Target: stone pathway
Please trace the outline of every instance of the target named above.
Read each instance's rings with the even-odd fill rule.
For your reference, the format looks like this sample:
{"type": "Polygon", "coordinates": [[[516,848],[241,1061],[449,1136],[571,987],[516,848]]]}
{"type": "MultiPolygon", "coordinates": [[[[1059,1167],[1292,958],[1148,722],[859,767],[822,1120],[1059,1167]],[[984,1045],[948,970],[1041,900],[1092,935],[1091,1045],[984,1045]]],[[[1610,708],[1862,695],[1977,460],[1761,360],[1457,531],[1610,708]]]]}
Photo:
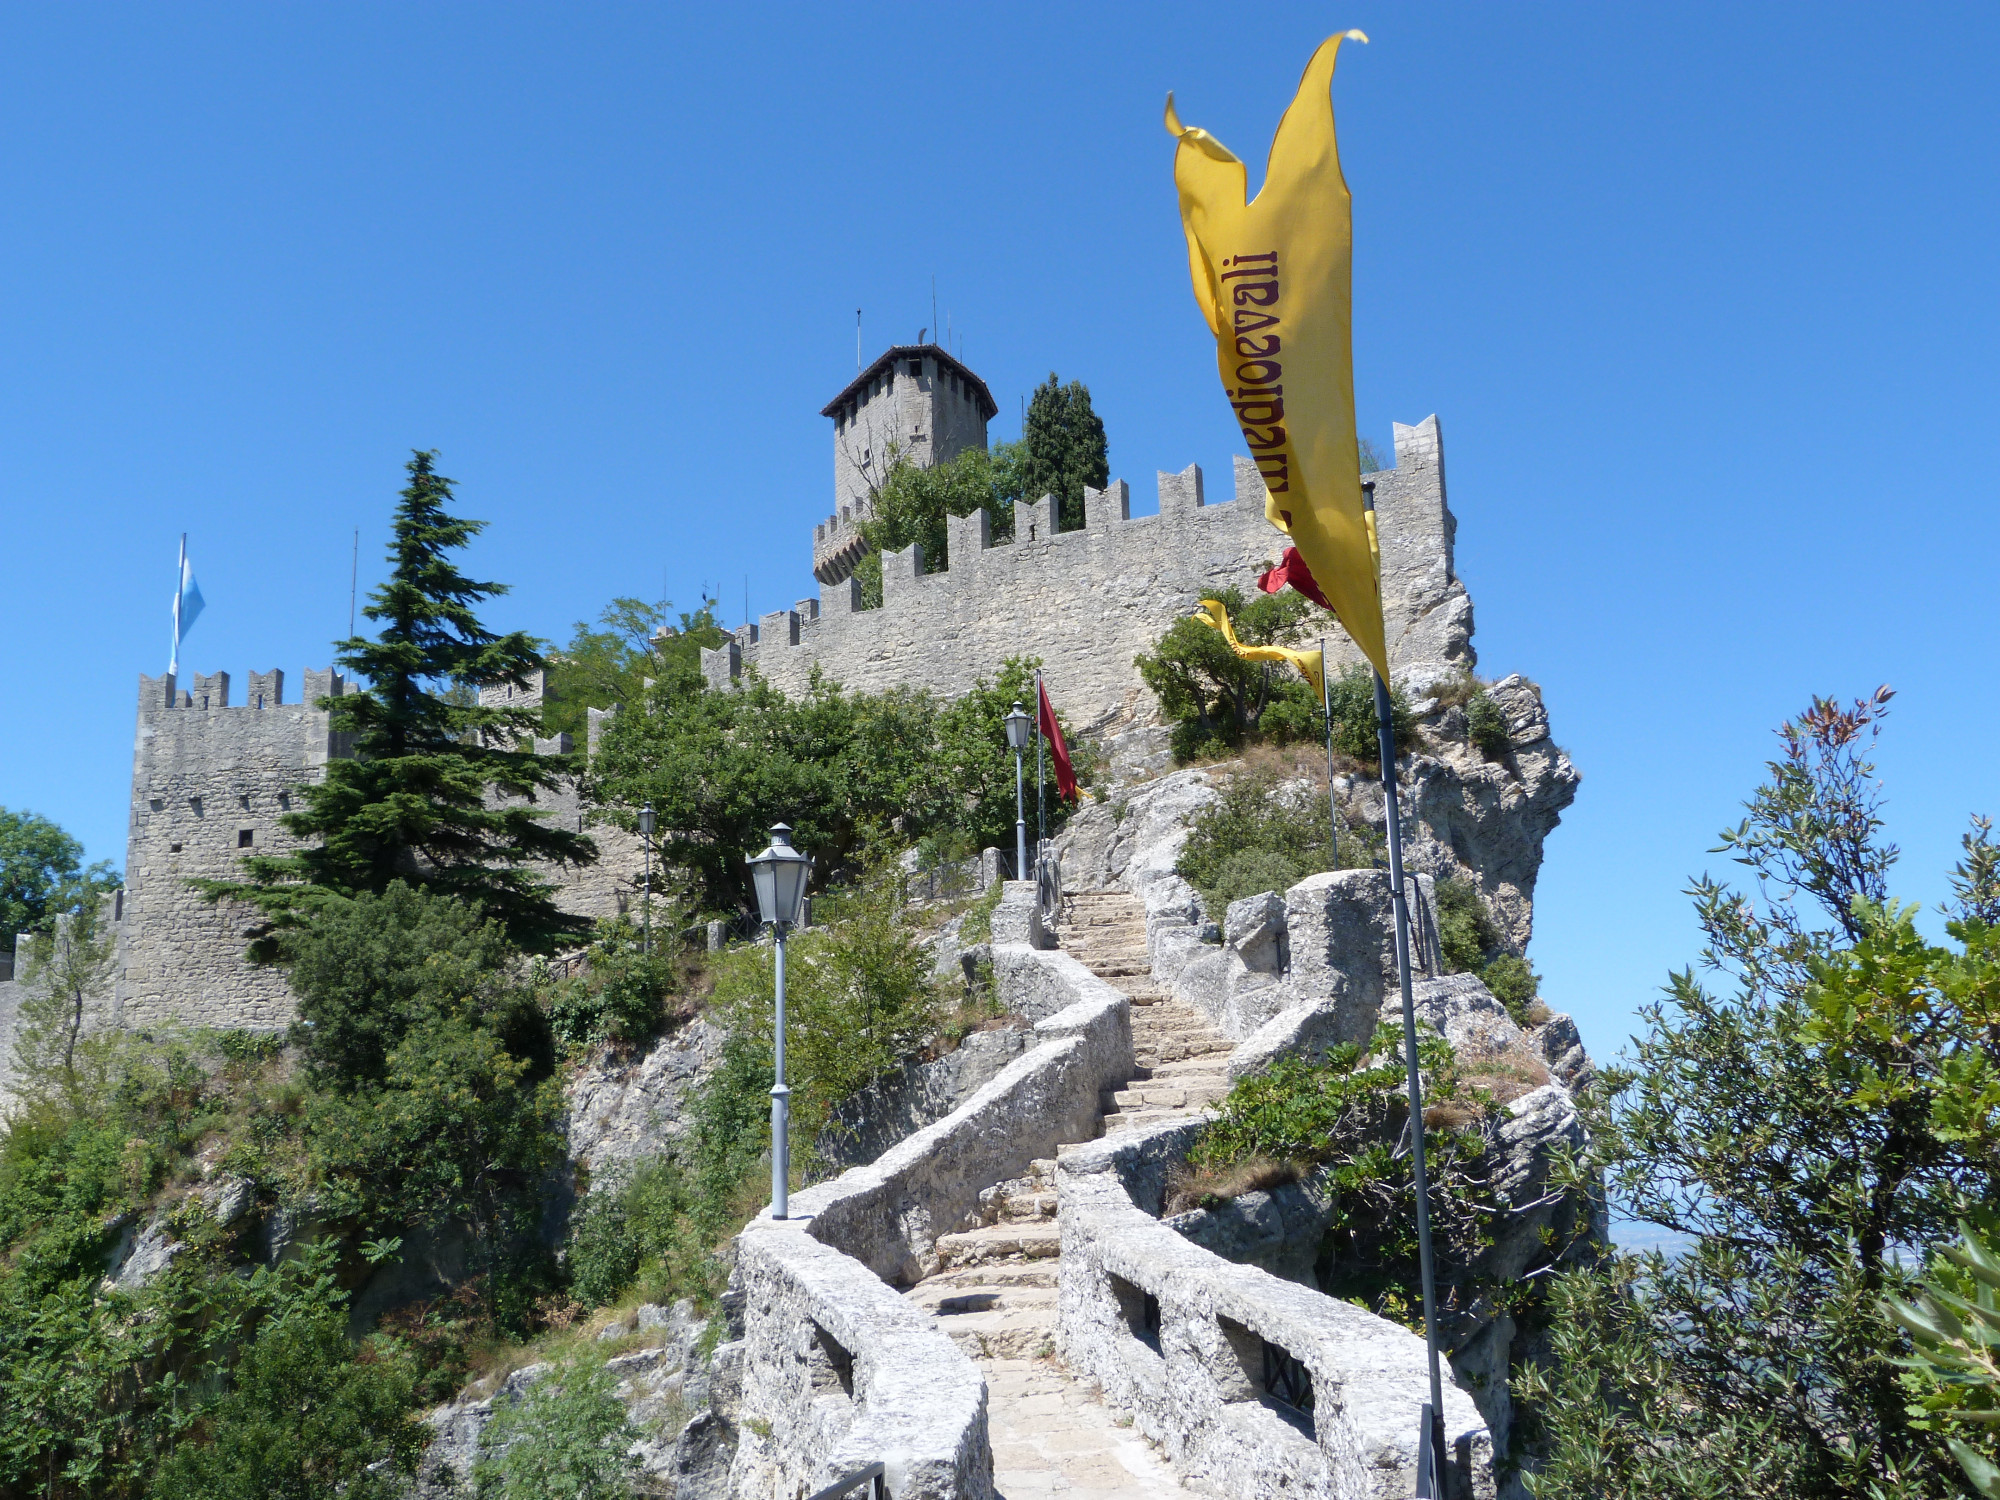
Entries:
{"type": "MultiPolygon", "coordinates": [[[[992,1186],[981,1194],[980,1225],[939,1238],[940,1271],[905,1293],[980,1365],[987,1381],[996,1488],[1003,1500],[1130,1500],[1185,1491],[1157,1451],[1104,1405],[1093,1382],[1074,1377],[1054,1354],[1059,1246],[1053,1160],[1033,1162],[1028,1175],[992,1186]]],[[[1148,1124],[1202,1107],[1228,1091],[1225,1062],[1232,1045],[1190,1008],[1165,998],[1151,984],[1142,904],[1124,892],[1079,892],[1059,936],[1064,949],[1132,999],[1136,1072],[1125,1088],[1106,1093],[1104,1131],[1148,1124]]]]}

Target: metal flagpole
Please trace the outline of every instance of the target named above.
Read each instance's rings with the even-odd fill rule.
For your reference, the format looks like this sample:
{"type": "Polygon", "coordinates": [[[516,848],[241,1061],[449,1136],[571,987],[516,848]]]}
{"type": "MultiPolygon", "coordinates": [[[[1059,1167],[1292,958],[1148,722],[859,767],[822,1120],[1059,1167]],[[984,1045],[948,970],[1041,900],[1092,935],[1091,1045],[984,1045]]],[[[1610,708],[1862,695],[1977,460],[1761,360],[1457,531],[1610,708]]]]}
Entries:
{"type": "Polygon", "coordinates": [[[1039,669],[1036,674],[1036,687],[1037,705],[1036,710],[1038,841],[1036,862],[1038,873],[1042,852],[1042,846],[1046,841],[1046,821],[1044,795],[1044,737],[1042,727],[1042,705],[1045,699],[1042,675],[1039,669]]]}
{"type": "Polygon", "coordinates": [[[181,533],[172,608],[173,630],[173,641],[168,671],[171,676],[178,673],[178,650],[182,634],[181,621],[182,599],[186,569],[186,533],[181,533]]]}
{"type": "MultiPolygon", "coordinates": [[[[1405,896],[1391,695],[1387,683],[1376,671],[1374,687],[1395,926],[1395,945],[1402,1009],[1421,1281],[1429,1375],[1433,1475],[1443,1473],[1442,1400],[1434,1263],[1430,1224],[1421,1081],[1410,965],[1410,920],[1405,896]]],[[[1373,484],[1363,486],[1365,508],[1373,512],[1373,484]]]]}
{"type": "Polygon", "coordinates": [[[1339,869],[1339,852],[1338,845],[1339,819],[1334,787],[1334,750],[1330,704],[1330,691],[1325,639],[1322,635],[1320,642],[1323,714],[1325,723],[1330,830],[1331,868],[1339,869]]]}

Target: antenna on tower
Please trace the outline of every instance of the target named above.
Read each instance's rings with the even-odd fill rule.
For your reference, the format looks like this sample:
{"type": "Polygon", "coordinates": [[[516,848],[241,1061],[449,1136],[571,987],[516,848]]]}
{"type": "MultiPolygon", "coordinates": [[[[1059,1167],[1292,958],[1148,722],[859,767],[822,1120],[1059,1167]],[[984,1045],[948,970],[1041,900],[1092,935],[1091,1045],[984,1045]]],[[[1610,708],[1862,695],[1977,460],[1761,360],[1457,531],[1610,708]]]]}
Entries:
{"type": "Polygon", "coordinates": [[[358,525],[354,528],[353,549],[351,563],[350,592],[350,613],[348,635],[350,639],[354,636],[355,623],[355,604],[358,579],[358,525]]]}
{"type": "Polygon", "coordinates": [[[856,316],[856,363],[857,373],[861,369],[862,361],[862,310],[857,307],[856,316]]]}
{"type": "Polygon", "coordinates": [[[936,320],[937,314],[936,277],[934,272],[932,279],[932,286],[933,322],[929,327],[934,330],[937,326],[936,320]]]}

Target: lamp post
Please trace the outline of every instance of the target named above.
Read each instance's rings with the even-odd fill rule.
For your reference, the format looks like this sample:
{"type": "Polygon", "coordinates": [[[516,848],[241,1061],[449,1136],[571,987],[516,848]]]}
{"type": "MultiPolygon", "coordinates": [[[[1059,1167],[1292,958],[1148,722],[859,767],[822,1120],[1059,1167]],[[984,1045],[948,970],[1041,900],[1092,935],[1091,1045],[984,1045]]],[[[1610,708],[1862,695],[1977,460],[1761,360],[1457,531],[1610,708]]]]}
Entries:
{"type": "Polygon", "coordinates": [[[748,860],[762,920],[773,927],[775,955],[775,1082],[772,1090],[772,1218],[780,1220],[787,1218],[789,1162],[788,1139],[789,1090],[784,1082],[785,1014],[785,944],[789,929],[799,924],[811,861],[790,844],[791,827],[781,822],[771,828],[771,843],[766,850],[748,860]]]}
{"type": "Polygon", "coordinates": [[[638,829],[645,842],[646,853],[644,897],[644,932],[643,951],[649,957],[651,950],[651,929],[650,910],[653,837],[656,826],[656,813],[649,801],[642,808],[638,816],[638,829]]]}
{"type": "Polygon", "coordinates": [[[1017,775],[1017,854],[1016,879],[1026,879],[1024,795],[1023,754],[1029,743],[1033,722],[1017,699],[1004,721],[1008,742],[1015,754],[1017,775]]]}

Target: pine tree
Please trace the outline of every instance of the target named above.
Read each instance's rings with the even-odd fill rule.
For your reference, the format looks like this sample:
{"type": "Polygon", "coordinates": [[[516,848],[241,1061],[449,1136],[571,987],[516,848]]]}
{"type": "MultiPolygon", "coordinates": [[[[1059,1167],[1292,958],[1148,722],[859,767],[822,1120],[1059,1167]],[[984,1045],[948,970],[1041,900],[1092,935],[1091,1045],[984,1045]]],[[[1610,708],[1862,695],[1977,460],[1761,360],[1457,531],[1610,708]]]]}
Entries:
{"type": "MultiPolygon", "coordinates": [[[[481,705],[477,689],[523,682],[545,662],[532,637],[517,631],[500,637],[481,626],[472,606],[508,591],[505,585],[464,578],[446,554],[467,545],[485,524],[448,513],[454,482],[434,472],[435,452],[416,451],[394,521],[390,579],[372,593],[365,615],[383,626],[378,638],[354,637],[338,643],[336,661],[368,685],[319,702],[334,734],[348,737],[351,754],[329,760],[323,781],[302,791],[304,806],[280,821],[308,846],[292,854],[246,857],[247,882],[203,882],[208,896],[246,898],[265,910],[273,929],[295,925],[328,898],[381,892],[398,879],[478,903],[523,949],[545,951],[588,926],[555,908],[551,884],[523,866],[535,862],[581,865],[596,859],[595,845],[584,835],[551,825],[533,802],[538,793],[555,787],[565,768],[525,744],[541,726],[539,710],[481,705]]],[[[256,958],[277,956],[269,928],[251,948],[256,958]]]]}
{"type": "Polygon", "coordinates": [[[1053,372],[1035,390],[1028,405],[1021,444],[1026,454],[1021,473],[1023,497],[1032,501],[1049,494],[1057,498],[1061,530],[1080,530],[1085,524],[1083,488],[1103,488],[1109,483],[1108,446],[1103,423],[1093,410],[1089,390],[1078,380],[1062,386],[1053,372]]]}

